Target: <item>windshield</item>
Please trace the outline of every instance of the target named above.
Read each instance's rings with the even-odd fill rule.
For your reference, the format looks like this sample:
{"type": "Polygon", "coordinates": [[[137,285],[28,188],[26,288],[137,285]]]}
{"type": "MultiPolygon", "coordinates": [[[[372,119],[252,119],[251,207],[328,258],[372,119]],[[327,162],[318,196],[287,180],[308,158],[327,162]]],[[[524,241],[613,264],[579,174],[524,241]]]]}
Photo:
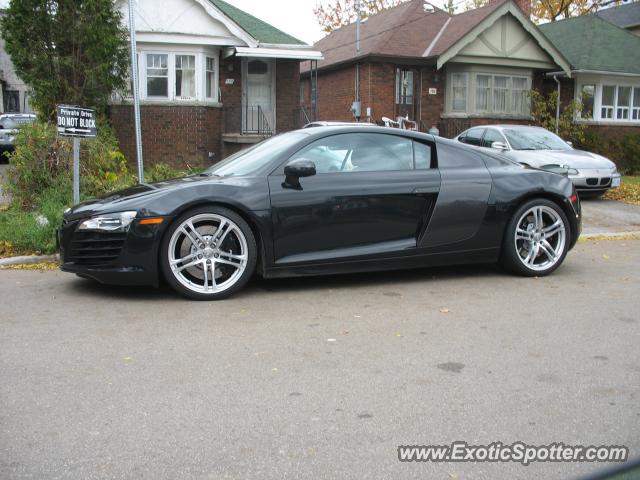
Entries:
{"type": "Polygon", "coordinates": [[[212,166],[203,172],[204,175],[211,175],[228,177],[231,176],[241,176],[250,175],[270,161],[273,157],[306,135],[298,132],[288,132],[267,139],[249,148],[240,151],[228,157],[222,161],[212,166]]]}
{"type": "Polygon", "coordinates": [[[544,129],[537,129],[530,128],[526,129],[506,129],[502,131],[514,150],[568,150],[572,148],[569,145],[556,135],[544,129]]]}

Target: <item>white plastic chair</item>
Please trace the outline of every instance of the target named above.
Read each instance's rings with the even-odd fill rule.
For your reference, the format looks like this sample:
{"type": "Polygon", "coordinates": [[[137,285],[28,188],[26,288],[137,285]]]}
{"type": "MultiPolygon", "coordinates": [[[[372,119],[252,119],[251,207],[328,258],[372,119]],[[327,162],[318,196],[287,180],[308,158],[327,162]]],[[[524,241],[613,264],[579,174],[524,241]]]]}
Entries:
{"type": "Polygon", "coordinates": [[[383,116],[381,120],[383,121],[385,127],[398,128],[400,128],[400,123],[393,120],[387,117],[385,117],[383,116]]]}

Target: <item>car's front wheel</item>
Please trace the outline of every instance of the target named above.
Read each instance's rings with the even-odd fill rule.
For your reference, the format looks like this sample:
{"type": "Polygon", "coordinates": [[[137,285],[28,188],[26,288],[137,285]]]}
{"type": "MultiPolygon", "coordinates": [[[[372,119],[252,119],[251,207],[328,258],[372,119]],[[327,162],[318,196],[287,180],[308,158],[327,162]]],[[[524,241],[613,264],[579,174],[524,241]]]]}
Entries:
{"type": "Polygon", "coordinates": [[[256,239],[251,229],[241,216],[226,208],[215,206],[205,206],[187,212],[176,219],[165,234],[161,247],[160,263],[166,280],[176,291],[189,298],[201,300],[214,300],[224,298],[234,293],[244,286],[255,270],[257,255],[256,239]]]}
{"type": "Polygon", "coordinates": [[[525,276],[541,276],[548,275],[560,266],[567,254],[570,236],[570,227],[566,216],[560,207],[554,202],[544,199],[533,199],[522,205],[516,212],[507,226],[502,250],[501,263],[504,267],[514,273],[525,276]]]}

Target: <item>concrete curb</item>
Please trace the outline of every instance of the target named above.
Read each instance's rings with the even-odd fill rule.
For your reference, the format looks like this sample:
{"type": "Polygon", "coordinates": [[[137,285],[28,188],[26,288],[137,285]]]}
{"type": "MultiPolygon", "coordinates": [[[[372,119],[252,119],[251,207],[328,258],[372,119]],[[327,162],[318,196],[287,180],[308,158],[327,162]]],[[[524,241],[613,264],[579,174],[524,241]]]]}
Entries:
{"type": "Polygon", "coordinates": [[[31,264],[45,262],[53,262],[59,260],[59,254],[55,254],[53,255],[45,255],[37,256],[33,255],[29,256],[19,256],[4,258],[0,259],[0,267],[5,266],[15,265],[22,264],[31,264]]]}
{"type": "Polygon", "coordinates": [[[586,239],[597,237],[610,237],[614,238],[617,237],[636,236],[640,236],[640,231],[629,231],[627,232],[600,232],[585,234],[581,234],[580,237],[586,239]]]}

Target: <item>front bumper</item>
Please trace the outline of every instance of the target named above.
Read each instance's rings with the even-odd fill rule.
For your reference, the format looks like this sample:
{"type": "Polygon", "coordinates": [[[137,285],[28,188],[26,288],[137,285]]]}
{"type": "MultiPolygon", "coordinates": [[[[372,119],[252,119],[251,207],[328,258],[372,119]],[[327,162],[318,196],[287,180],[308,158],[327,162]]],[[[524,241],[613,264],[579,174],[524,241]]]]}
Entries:
{"type": "Polygon", "coordinates": [[[81,276],[91,278],[105,284],[132,285],[146,285],[159,286],[158,249],[166,221],[159,225],[141,225],[135,219],[126,233],[76,231],[79,221],[66,222],[57,232],[61,261],[60,269],[66,272],[75,273],[81,276]]]}
{"type": "Polygon", "coordinates": [[[612,186],[616,179],[618,183],[621,176],[618,172],[612,172],[611,169],[579,169],[577,175],[569,175],[569,177],[577,191],[604,191],[611,188],[617,188],[612,186]]]}

